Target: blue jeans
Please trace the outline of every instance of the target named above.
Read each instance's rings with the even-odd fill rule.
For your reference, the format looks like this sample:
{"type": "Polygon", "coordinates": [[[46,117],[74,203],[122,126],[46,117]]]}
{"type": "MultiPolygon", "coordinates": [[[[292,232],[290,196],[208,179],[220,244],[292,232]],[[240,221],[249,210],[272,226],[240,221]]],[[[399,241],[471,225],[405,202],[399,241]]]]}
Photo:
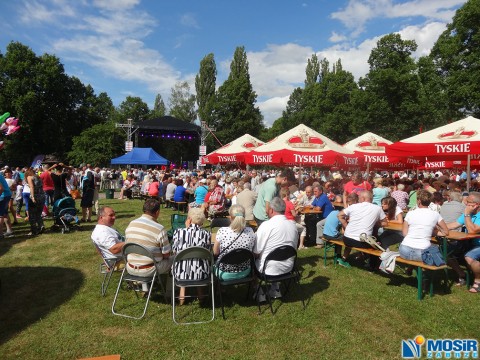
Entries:
{"type": "Polygon", "coordinates": [[[399,249],[400,257],[401,257],[407,260],[419,261],[422,262],[422,250],[420,249],[413,248],[400,244],[399,249]]]}

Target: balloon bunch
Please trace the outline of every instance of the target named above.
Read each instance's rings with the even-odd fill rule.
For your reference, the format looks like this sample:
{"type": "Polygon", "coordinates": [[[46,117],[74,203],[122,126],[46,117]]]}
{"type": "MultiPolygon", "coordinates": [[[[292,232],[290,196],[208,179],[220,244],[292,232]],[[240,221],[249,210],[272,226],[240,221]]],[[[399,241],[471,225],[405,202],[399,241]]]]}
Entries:
{"type": "MultiPolygon", "coordinates": [[[[3,133],[3,135],[8,136],[16,132],[20,127],[19,125],[18,127],[18,119],[14,117],[10,117],[10,114],[11,113],[7,112],[0,116],[0,133],[3,133]]],[[[4,142],[0,140],[0,151],[4,146],[4,142]]]]}

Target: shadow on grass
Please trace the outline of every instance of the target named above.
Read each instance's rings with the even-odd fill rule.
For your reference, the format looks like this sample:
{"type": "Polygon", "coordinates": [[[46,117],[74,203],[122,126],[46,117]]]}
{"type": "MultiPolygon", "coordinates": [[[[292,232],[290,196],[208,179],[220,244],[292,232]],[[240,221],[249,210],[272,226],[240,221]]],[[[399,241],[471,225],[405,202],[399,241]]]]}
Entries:
{"type": "Polygon", "coordinates": [[[57,267],[11,267],[9,268],[0,268],[0,279],[1,283],[0,296],[0,344],[2,344],[10,339],[20,332],[37,321],[47,316],[50,312],[70,299],[78,290],[84,282],[84,278],[81,272],[77,270],[57,267]]]}
{"type": "Polygon", "coordinates": [[[4,255],[15,245],[23,242],[33,238],[27,235],[31,231],[29,223],[26,222],[13,226],[14,236],[12,237],[5,238],[0,241],[0,256],[4,255]]]}
{"type": "MultiPolygon", "coordinates": [[[[405,285],[411,286],[413,288],[417,289],[418,283],[416,273],[416,268],[414,268],[412,275],[407,275],[406,270],[407,267],[402,264],[397,264],[396,268],[396,272],[392,274],[388,274],[378,269],[373,271],[366,267],[366,263],[360,260],[355,260],[349,263],[358,268],[363,268],[363,270],[372,272],[375,275],[388,280],[387,286],[399,287],[405,285]]],[[[451,276],[451,273],[447,276],[443,270],[429,271],[423,270],[423,297],[428,297],[430,282],[433,282],[433,295],[446,295],[451,293],[450,285],[448,280],[451,276]]]]}

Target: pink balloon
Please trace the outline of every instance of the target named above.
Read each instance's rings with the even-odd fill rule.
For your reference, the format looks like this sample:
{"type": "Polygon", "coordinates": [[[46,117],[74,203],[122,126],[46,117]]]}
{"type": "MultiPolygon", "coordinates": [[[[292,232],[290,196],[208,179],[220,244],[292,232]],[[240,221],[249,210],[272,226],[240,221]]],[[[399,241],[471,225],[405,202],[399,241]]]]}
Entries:
{"type": "Polygon", "coordinates": [[[21,126],[9,126],[7,131],[5,135],[7,136],[12,134],[17,131],[20,127],[21,126]]]}

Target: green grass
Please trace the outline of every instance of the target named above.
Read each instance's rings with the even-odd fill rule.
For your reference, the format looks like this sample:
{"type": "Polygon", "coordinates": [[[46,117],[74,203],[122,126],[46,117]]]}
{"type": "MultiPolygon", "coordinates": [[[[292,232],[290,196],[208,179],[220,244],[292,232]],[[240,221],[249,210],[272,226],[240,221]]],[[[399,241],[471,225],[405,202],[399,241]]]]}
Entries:
{"type": "MultiPolygon", "coordinates": [[[[81,225],[84,231],[75,231],[69,234],[47,233],[32,239],[25,237],[30,228],[25,223],[15,227],[16,237],[0,241],[0,278],[2,282],[0,297],[0,359],[73,359],[111,354],[121,354],[123,359],[186,359],[197,358],[266,359],[274,357],[280,359],[400,359],[400,341],[421,334],[428,338],[475,338],[478,334],[478,296],[467,293],[465,288],[451,288],[451,293],[443,294],[438,288],[433,298],[426,297],[423,301],[416,300],[416,280],[399,273],[392,277],[369,273],[358,265],[350,269],[334,268],[330,261],[325,269],[320,251],[313,248],[299,252],[299,261],[302,272],[301,286],[307,302],[307,309],[303,311],[297,293],[291,293],[283,304],[277,300],[274,305],[279,308],[274,317],[265,305],[260,316],[253,301],[244,302],[246,288],[230,289],[225,297],[227,321],[222,320],[220,308],[216,312],[216,320],[208,324],[184,326],[177,326],[172,321],[170,304],[165,304],[159,296],[155,296],[143,320],[136,321],[112,315],[110,308],[119,276],[115,274],[105,297],[100,294],[101,278],[98,271],[100,260],[91,243],[90,235],[95,223],[81,225]]],[[[131,219],[141,214],[142,201],[102,200],[102,204],[110,204],[118,214],[115,226],[123,232],[131,219]]],[[[160,222],[169,227],[171,210],[162,209],[160,222]]],[[[200,309],[195,315],[204,316],[208,310],[200,309]]]]}

